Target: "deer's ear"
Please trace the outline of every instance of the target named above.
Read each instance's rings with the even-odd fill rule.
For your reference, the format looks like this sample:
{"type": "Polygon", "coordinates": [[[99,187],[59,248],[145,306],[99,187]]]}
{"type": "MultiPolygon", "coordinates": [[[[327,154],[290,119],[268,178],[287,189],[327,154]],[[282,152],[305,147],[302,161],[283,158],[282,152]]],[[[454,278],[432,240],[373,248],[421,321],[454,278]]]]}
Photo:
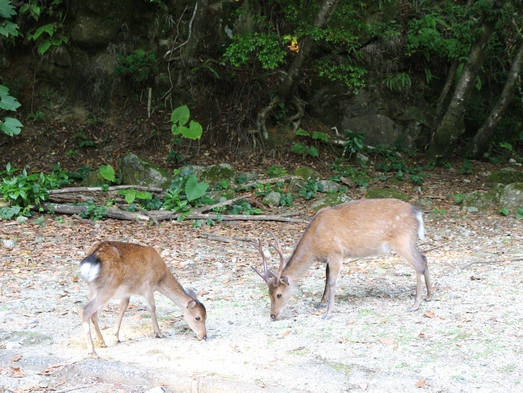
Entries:
{"type": "Polygon", "coordinates": [[[187,309],[191,309],[195,307],[196,307],[197,303],[195,300],[190,300],[192,301],[189,301],[187,305],[187,309]]]}
{"type": "Polygon", "coordinates": [[[285,283],[286,285],[290,285],[288,278],[289,277],[283,276],[281,277],[280,278],[280,283],[285,283]]]}

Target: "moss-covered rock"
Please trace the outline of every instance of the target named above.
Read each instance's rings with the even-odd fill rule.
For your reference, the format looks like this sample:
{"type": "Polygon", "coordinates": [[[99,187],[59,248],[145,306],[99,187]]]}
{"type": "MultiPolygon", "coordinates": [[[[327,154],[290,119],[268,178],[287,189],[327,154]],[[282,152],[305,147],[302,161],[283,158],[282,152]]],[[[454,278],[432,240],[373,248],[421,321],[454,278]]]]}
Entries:
{"type": "Polygon", "coordinates": [[[82,182],[82,185],[86,187],[98,187],[104,185],[111,185],[111,181],[108,180],[102,177],[102,175],[98,172],[91,172],[87,174],[82,182]]]}
{"type": "Polygon", "coordinates": [[[372,188],[367,191],[367,193],[364,198],[371,199],[393,198],[405,201],[409,201],[411,196],[401,191],[393,189],[384,189],[372,188]]]}
{"type": "Polygon", "coordinates": [[[349,201],[351,200],[347,195],[339,193],[334,194],[329,194],[323,197],[318,199],[314,202],[310,206],[312,210],[317,211],[323,208],[335,206],[349,201]]]}
{"type": "Polygon", "coordinates": [[[516,213],[519,208],[523,208],[523,182],[516,182],[518,183],[513,183],[506,186],[505,187],[501,196],[499,200],[499,209],[508,211],[510,213],[516,213]]]}
{"type": "Polygon", "coordinates": [[[461,203],[461,209],[468,212],[474,212],[483,211],[491,209],[495,209],[499,205],[500,198],[504,191],[505,186],[501,184],[497,184],[488,191],[476,191],[469,194],[465,197],[461,203]]]}
{"type": "Polygon", "coordinates": [[[168,173],[168,172],[149,162],[139,157],[133,153],[127,153],[120,162],[120,169],[122,173],[122,184],[131,185],[137,185],[149,187],[165,189],[169,188],[172,178],[168,173]]]}
{"type": "Polygon", "coordinates": [[[228,164],[223,163],[218,165],[204,166],[193,166],[193,172],[197,177],[199,181],[203,182],[207,182],[211,188],[220,185],[221,181],[225,180],[229,182],[229,184],[235,184],[237,176],[236,172],[232,166],[228,164]]]}
{"type": "Polygon", "coordinates": [[[263,198],[262,203],[266,205],[273,206],[279,206],[280,204],[281,195],[279,192],[275,192],[273,191],[268,194],[263,198]]]}
{"type": "Polygon", "coordinates": [[[494,172],[488,177],[487,181],[490,183],[497,183],[508,184],[512,183],[523,182],[523,171],[519,169],[511,168],[504,168],[500,170],[495,172],[494,172]]]}
{"type": "Polygon", "coordinates": [[[320,180],[321,178],[318,172],[311,168],[305,167],[301,167],[297,169],[296,169],[293,174],[295,176],[299,176],[303,178],[305,180],[311,179],[316,180],[320,180]]]}

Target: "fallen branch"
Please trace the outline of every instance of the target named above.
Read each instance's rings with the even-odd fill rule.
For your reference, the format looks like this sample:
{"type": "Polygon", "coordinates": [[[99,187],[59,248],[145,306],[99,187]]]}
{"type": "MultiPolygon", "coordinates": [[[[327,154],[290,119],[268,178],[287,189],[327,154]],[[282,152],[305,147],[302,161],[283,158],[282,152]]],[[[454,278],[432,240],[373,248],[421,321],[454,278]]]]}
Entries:
{"type": "Polygon", "coordinates": [[[225,242],[234,242],[238,241],[249,242],[253,240],[246,238],[232,237],[220,235],[209,233],[205,233],[201,234],[201,237],[211,240],[225,242]]]}
{"type": "MultiPolygon", "coordinates": [[[[86,206],[77,206],[61,204],[49,203],[42,203],[39,207],[43,208],[46,212],[50,213],[54,213],[74,215],[79,215],[86,212],[88,207],[86,206]]],[[[118,209],[107,209],[103,215],[105,217],[123,220],[138,221],[136,220],[145,221],[149,221],[151,218],[143,214],[132,212],[123,211],[118,209]]]]}
{"type": "Polygon", "coordinates": [[[235,188],[251,187],[257,184],[272,184],[278,182],[285,181],[293,179],[304,179],[300,176],[294,176],[288,175],[290,176],[286,176],[264,180],[260,180],[252,181],[248,183],[242,184],[235,186],[235,188]]]}
{"type": "Polygon", "coordinates": [[[124,189],[130,189],[132,188],[136,190],[143,191],[148,191],[154,193],[160,193],[164,191],[159,188],[148,187],[136,185],[120,185],[118,186],[111,186],[107,188],[97,187],[73,187],[51,190],[48,191],[49,195],[68,193],[94,192],[111,191],[116,191],[124,189]]]}
{"type": "Polygon", "coordinates": [[[303,219],[299,219],[286,217],[278,215],[229,215],[207,214],[190,214],[184,218],[186,219],[199,220],[203,219],[204,220],[208,219],[215,220],[219,219],[223,221],[276,221],[294,223],[307,223],[310,221],[303,219]]]}
{"type": "MultiPolygon", "coordinates": [[[[184,215],[184,219],[195,220],[205,220],[209,219],[213,220],[234,221],[277,221],[293,223],[307,223],[308,221],[303,219],[299,219],[278,215],[231,215],[209,214],[203,214],[196,212],[184,215]]],[[[181,213],[174,216],[165,215],[163,211],[142,211],[142,213],[131,212],[108,208],[103,214],[104,217],[123,220],[136,221],[146,221],[153,220],[156,224],[160,221],[179,217],[181,213]]],[[[74,215],[78,215],[87,212],[88,206],[77,206],[64,204],[48,203],[44,203],[38,206],[48,213],[54,213],[74,215]]],[[[219,205],[223,206],[227,201],[218,204],[206,207],[211,209],[219,205]]],[[[232,203],[233,199],[228,201],[232,203]]],[[[244,197],[236,199],[243,199],[244,197]]]]}

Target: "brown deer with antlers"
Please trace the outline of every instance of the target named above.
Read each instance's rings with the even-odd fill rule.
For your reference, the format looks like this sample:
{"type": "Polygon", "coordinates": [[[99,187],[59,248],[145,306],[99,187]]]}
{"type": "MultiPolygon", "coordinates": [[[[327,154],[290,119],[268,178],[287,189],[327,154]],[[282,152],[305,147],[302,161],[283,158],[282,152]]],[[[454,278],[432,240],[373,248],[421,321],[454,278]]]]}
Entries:
{"type": "Polygon", "coordinates": [[[277,239],[272,235],[276,244],[270,244],[280,255],[280,265],[276,275],[267,269],[267,263],[260,240],[252,245],[262,254],[264,272],[252,267],[254,271],[264,279],[268,286],[271,303],[271,311],[270,315],[273,320],[277,319],[286,306],[299,279],[303,277],[314,262],[318,261],[326,263],[326,279],[324,293],[319,305],[329,304],[324,318],[330,318],[333,310],[336,283],[344,258],[359,258],[387,253],[392,249],[407,260],[415,269],[417,278],[416,297],[411,310],[417,310],[421,304],[424,279],[427,290],[426,300],[430,300],[434,291],[429,275],[426,258],[415,246],[416,240],[424,238],[424,228],[421,210],[411,204],[394,199],[364,199],[345,203],[334,207],[320,210],[310,222],[286,265],[281,247],[277,239]]]}

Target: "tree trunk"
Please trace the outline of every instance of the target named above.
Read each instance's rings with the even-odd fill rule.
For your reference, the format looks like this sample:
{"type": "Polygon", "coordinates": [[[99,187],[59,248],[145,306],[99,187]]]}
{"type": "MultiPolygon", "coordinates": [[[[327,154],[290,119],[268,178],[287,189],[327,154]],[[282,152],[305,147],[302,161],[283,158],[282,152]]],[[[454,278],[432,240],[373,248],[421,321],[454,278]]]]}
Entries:
{"type": "MultiPolygon", "coordinates": [[[[481,25],[482,33],[477,42],[473,44],[468,60],[463,69],[448,108],[441,122],[435,132],[427,153],[429,157],[438,161],[444,161],[450,159],[457,145],[458,139],[464,130],[464,117],[466,105],[474,87],[476,77],[485,57],[488,44],[495,27],[499,13],[495,13],[496,17],[485,17],[481,25]]],[[[495,4],[494,8],[501,8],[504,2],[500,1],[495,4]]]]}
{"type": "Polygon", "coordinates": [[[481,158],[488,148],[493,134],[504,113],[512,101],[514,88],[519,78],[523,64],[523,39],[513,60],[510,71],[502,92],[496,104],[483,124],[468,145],[466,149],[466,156],[470,158],[481,158]]]}
{"type": "Polygon", "coordinates": [[[198,0],[195,5],[195,8],[193,12],[194,18],[192,17],[190,22],[189,35],[185,45],[181,48],[181,60],[191,65],[196,62],[196,55],[198,47],[202,40],[205,34],[205,30],[207,26],[208,0],[198,0]]]}
{"type": "MultiPolygon", "coordinates": [[[[315,45],[315,41],[309,34],[300,41],[300,48],[289,68],[284,79],[278,88],[278,93],[271,101],[268,106],[261,110],[258,116],[257,123],[258,129],[263,135],[267,140],[267,134],[265,126],[266,120],[268,116],[279,102],[289,103],[293,97],[296,91],[300,75],[301,76],[303,68],[315,45]]],[[[313,26],[317,29],[323,29],[328,25],[335,10],[339,0],[324,0],[313,26]]]]}

